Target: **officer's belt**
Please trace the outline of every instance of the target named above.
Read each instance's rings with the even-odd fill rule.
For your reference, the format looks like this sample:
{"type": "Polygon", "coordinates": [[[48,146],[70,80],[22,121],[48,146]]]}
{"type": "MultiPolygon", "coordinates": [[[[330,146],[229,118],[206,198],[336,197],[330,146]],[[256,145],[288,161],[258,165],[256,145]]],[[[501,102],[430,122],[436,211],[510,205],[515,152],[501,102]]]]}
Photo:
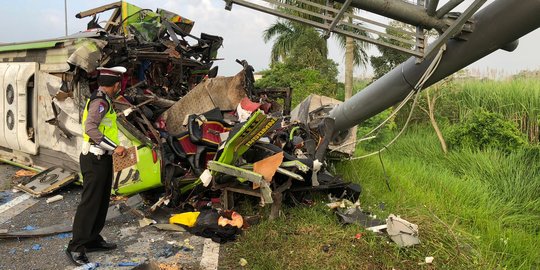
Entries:
{"type": "Polygon", "coordinates": [[[95,154],[93,155],[100,156],[106,154],[111,154],[111,151],[109,151],[102,149],[99,147],[95,145],[90,145],[88,152],[95,154]]]}

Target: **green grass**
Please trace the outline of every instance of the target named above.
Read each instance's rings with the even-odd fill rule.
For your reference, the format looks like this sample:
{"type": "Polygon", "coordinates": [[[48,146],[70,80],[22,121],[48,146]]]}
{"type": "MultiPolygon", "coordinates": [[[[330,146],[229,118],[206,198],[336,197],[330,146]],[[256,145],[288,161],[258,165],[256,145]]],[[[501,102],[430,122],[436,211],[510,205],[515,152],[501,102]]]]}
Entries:
{"type": "Polygon", "coordinates": [[[240,257],[248,261],[247,269],[507,269],[540,269],[540,150],[537,143],[540,104],[540,80],[520,79],[505,82],[469,81],[456,82],[453,89],[442,98],[437,108],[437,114],[443,123],[443,135],[447,126],[457,121],[478,107],[501,114],[518,123],[522,132],[528,134],[531,145],[509,154],[489,149],[483,151],[454,149],[444,156],[432,128],[419,118],[396,143],[382,154],[392,191],[387,190],[383,171],[377,156],[361,160],[347,161],[336,164],[336,172],[344,178],[362,184],[361,206],[383,218],[392,213],[419,225],[421,244],[410,248],[399,248],[385,236],[367,233],[360,239],[355,239],[354,235],[364,230],[359,226],[342,226],[324,204],[328,199],[318,196],[314,207],[284,208],[284,216],[274,221],[263,220],[259,225],[251,227],[238,241],[225,246],[225,255],[221,268],[238,270],[240,257]],[[433,265],[419,265],[427,255],[435,257],[433,265]],[[378,207],[383,202],[385,209],[378,207]],[[327,253],[322,249],[329,246],[327,253]]]}
{"type": "Polygon", "coordinates": [[[383,184],[372,181],[381,172],[374,167],[373,172],[366,177],[365,168],[373,166],[376,160],[364,160],[342,165],[341,171],[348,172],[348,178],[363,178],[365,191],[372,200],[385,200],[394,207],[406,207],[397,212],[405,216],[409,211],[413,213],[427,207],[448,224],[455,224],[455,228],[464,242],[470,242],[474,248],[469,253],[482,269],[492,269],[500,267],[511,269],[529,269],[540,266],[540,259],[538,253],[540,246],[539,226],[540,222],[540,158],[538,148],[505,156],[496,151],[475,152],[468,150],[451,152],[446,156],[442,155],[434,134],[426,127],[412,129],[393,147],[386,154],[386,165],[393,180],[391,184],[395,192],[389,192],[382,188],[383,184]]]}
{"type": "Polygon", "coordinates": [[[364,230],[358,226],[341,226],[333,214],[324,205],[326,199],[322,196],[312,208],[285,208],[285,216],[274,221],[265,221],[249,229],[239,241],[227,246],[224,268],[236,269],[240,258],[248,259],[248,269],[426,269],[430,267],[438,269],[534,269],[540,266],[538,254],[540,247],[539,225],[540,221],[540,170],[538,150],[525,151],[505,156],[495,151],[474,152],[469,150],[455,151],[445,156],[440,151],[437,139],[428,126],[410,129],[383,157],[390,180],[392,191],[388,191],[381,166],[377,157],[337,164],[337,169],[346,178],[362,184],[364,190],[360,200],[363,209],[369,209],[382,218],[393,212],[419,225],[421,244],[410,248],[398,248],[384,236],[378,236],[370,233],[359,240],[353,238],[355,234],[364,230]],[[433,266],[417,265],[427,256],[434,256],[435,260],[433,266]],[[322,251],[325,245],[331,246],[329,252],[322,251]],[[386,206],[383,211],[377,206],[384,202],[386,206]]]}

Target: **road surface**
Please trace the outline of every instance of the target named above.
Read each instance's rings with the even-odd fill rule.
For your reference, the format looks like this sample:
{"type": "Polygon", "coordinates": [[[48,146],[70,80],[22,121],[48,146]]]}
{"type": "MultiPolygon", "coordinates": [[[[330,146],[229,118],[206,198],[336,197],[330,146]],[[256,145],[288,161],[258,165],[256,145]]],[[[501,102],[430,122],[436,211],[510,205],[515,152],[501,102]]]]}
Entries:
{"type": "MultiPolygon", "coordinates": [[[[219,256],[219,245],[212,242],[207,239],[192,235],[187,232],[177,232],[161,231],[153,227],[140,227],[138,217],[130,213],[126,213],[108,221],[102,234],[107,240],[118,244],[118,249],[106,252],[89,253],[90,261],[100,263],[99,269],[132,269],[134,266],[121,266],[141,264],[152,262],[169,267],[163,269],[216,269],[219,256]]],[[[81,186],[71,185],[55,193],[63,195],[64,199],[47,205],[46,198],[34,198],[22,192],[15,192],[11,189],[10,184],[15,173],[19,168],[0,163],[0,229],[6,229],[10,231],[31,230],[66,223],[71,223],[80,197],[81,186]]],[[[75,269],[63,251],[72,235],[69,233],[37,238],[11,239],[0,239],[0,269],[75,269]]],[[[164,215],[156,221],[160,223],[166,223],[169,216],[164,215]]]]}

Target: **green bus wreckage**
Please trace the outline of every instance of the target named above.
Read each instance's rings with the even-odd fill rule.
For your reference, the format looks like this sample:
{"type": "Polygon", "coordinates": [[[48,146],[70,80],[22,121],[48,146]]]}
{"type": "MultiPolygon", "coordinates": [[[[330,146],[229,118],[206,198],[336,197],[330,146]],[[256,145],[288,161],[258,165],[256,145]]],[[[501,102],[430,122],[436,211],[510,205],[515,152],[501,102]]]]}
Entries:
{"type": "Polygon", "coordinates": [[[486,1],[476,0],[462,13],[451,12],[462,0],[451,0],[437,10],[438,0],[419,1],[415,4],[398,0],[363,1],[357,0],[328,1],[326,6],[307,0],[295,6],[298,15],[282,11],[295,3],[289,1],[266,0],[270,5],[244,0],[225,0],[225,6],[229,11],[236,4],[320,28],[328,33],[335,32],[410,54],[411,58],[373,83],[344,103],[330,98],[312,95],[292,111],[290,107],[291,89],[258,89],[253,86],[253,68],[245,61],[238,61],[243,67],[234,77],[217,77],[217,53],[223,42],[222,37],[206,34],[196,37],[189,34],[195,22],[163,9],[152,11],[140,8],[122,1],[79,13],[76,18],[92,17],[87,31],[57,39],[0,45],[0,161],[40,169],[62,166],[60,170],[74,171],[69,177],[51,177],[30,189],[38,196],[50,192],[50,186],[60,187],[74,180],[78,170],[77,158],[82,144],[81,115],[85,100],[96,87],[96,67],[122,65],[129,69],[122,83],[122,96],[115,101],[123,146],[136,147],[137,163],[114,173],[113,194],[129,195],[164,187],[165,194],[161,201],[169,200],[176,206],[184,197],[203,192],[218,192],[226,209],[232,206],[234,192],[260,197],[262,203],[275,203],[272,212],[275,217],[284,191],[290,196],[308,190],[344,191],[357,196],[360,189],[327,172],[326,167],[328,159],[350,157],[354,152],[355,126],[396,103],[409,101],[419,91],[498,49],[513,50],[518,46],[517,39],[540,27],[540,1],[497,0],[478,11],[486,1]],[[389,26],[349,12],[350,8],[361,9],[412,25],[417,28],[417,32],[407,32],[414,37],[414,50],[383,42],[373,36],[386,34],[368,28],[370,23],[383,28],[389,26]],[[112,9],[112,16],[103,28],[97,23],[96,14],[112,9]],[[425,32],[430,29],[436,29],[440,34],[428,47],[425,32]],[[362,27],[373,35],[359,37],[350,27],[362,27]],[[364,22],[364,27],[349,23],[345,18],[364,22]],[[320,14],[311,11],[314,7],[321,10],[320,14]]]}

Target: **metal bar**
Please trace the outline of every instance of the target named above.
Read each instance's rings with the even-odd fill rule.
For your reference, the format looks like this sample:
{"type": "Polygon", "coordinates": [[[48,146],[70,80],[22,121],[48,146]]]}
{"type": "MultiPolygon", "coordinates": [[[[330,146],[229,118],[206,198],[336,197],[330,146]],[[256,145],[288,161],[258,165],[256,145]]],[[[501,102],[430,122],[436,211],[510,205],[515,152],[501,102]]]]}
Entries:
{"type": "Polygon", "coordinates": [[[461,30],[462,27],[472,16],[487,0],[476,0],[457,18],[444,33],[440,35],[438,39],[432,44],[425,54],[425,58],[428,58],[434,55],[444,43],[445,43],[452,37],[461,30]]]}
{"type": "Polygon", "coordinates": [[[314,17],[321,18],[323,22],[324,21],[328,20],[332,20],[334,18],[325,15],[314,12],[307,10],[283,3],[277,1],[269,0],[263,0],[266,2],[282,7],[292,10],[298,11],[298,12],[310,15],[314,17]]]}
{"type": "MultiPolygon", "coordinates": [[[[443,32],[447,26],[444,20],[437,18],[428,15],[424,7],[420,7],[414,4],[398,0],[352,0],[351,6],[374,13],[415,26],[421,26],[426,29],[436,29],[443,32]]],[[[347,0],[334,0],[338,2],[342,3],[347,0]]]]}
{"type": "Polygon", "coordinates": [[[215,161],[209,161],[207,166],[210,170],[229,175],[234,176],[238,178],[242,178],[254,183],[261,184],[262,181],[264,181],[263,176],[257,173],[247,170],[231,165],[215,161]]]}
{"type": "Polygon", "coordinates": [[[85,11],[80,12],[77,14],[75,16],[80,19],[85,17],[94,15],[114,8],[121,7],[122,3],[120,0],[119,2],[117,2],[105,5],[95,8],[85,11]]]}
{"type": "Polygon", "coordinates": [[[435,18],[441,18],[446,14],[463,2],[465,0],[451,0],[444,5],[438,10],[437,9],[435,18]]]}
{"type": "Polygon", "coordinates": [[[352,24],[348,22],[343,22],[340,24],[344,25],[347,25],[354,28],[376,34],[380,36],[382,36],[404,43],[412,45],[417,45],[416,41],[408,40],[402,38],[391,35],[384,32],[382,32],[368,28],[358,25],[352,24]]]}
{"type": "MultiPolygon", "coordinates": [[[[416,29],[416,42],[415,51],[416,51],[423,54],[424,52],[425,44],[424,46],[425,40],[424,35],[424,31],[423,27],[419,26],[417,26],[416,29]]],[[[419,6],[423,6],[425,5],[425,1],[423,0],[417,0],[417,5],[419,6]]],[[[418,61],[421,60],[419,57],[418,61]]]]}
{"type": "MultiPolygon", "coordinates": [[[[368,23],[381,27],[385,28],[389,28],[395,31],[400,32],[406,34],[410,34],[415,35],[416,33],[391,26],[377,21],[362,17],[353,13],[347,12],[344,15],[351,18],[360,20],[364,22],[368,23]]],[[[313,7],[317,7],[324,10],[328,12],[329,11],[335,13],[339,12],[340,10],[330,7],[322,5],[312,2],[305,0],[296,0],[296,2],[298,2],[313,6],[313,7]]]]}
{"type": "Polygon", "coordinates": [[[416,51],[401,47],[391,44],[379,41],[379,40],[363,36],[347,31],[339,29],[336,29],[334,32],[346,35],[347,36],[361,40],[377,45],[397,50],[411,55],[419,57],[423,57],[423,54],[420,54],[416,51]]]}
{"type": "Polygon", "coordinates": [[[111,32],[113,27],[114,27],[120,24],[121,12],[121,8],[115,8],[110,18],[105,27],[105,29],[107,32],[111,32]]]}
{"type": "Polygon", "coordinates": [[[338,28],[333,31],[356,39],[357,39],[365,41],[370,43],[388,48],[394,49],[408,54],[411,55],[419,57],[423,57],[423,54],[419,54],[419,53],[413,50],[401,47],[391,44],[383,42],[379,40],[368,37],[362,36],[352,32],[344,30],[338,28]]]}
{"type": "Polygon", "coordinates": [[[68,30],[67,17],[67,0],[64,0],[64,7],[65,15],[64,13],[65,17],[65,36],[69,35],[68,34],[68,30]]]}
{"type": "Polygon", "coordinates": [[[262,195],[260,191],[256,191],[250,190],[246,188],[232,187],[227,187],[223,189],[230,192],[240,193],[256,197],[262,197],[262,195]]]}
{"type": "MultiPolygon", "coordinates": [[[[266,7],[242,0],[231,0],[233,3],[249,8],[266,13],[287,19],[303,23],[322,29],[326,29],[326,25],[312,21],[289,14],[280,12],[271,8],[266,7]]],[[[377,45],[397,50],[414,56],[420,57],[424,56],[422,54],[418,54],[416,51],[404,48],[391,44],[380,41],[372,38],[359,35],[345,30],[339,29],[335,29],[333,32],[339,33],[377,45]]]]}
{"type": "Polygon", "coordinates": [[[395,27],[366,18],[353,14],[348,14],[346,13],[345,15],[358,20],[375,25],[381,27],[389,29],[391,29],[394,31],[399,32],[405,34],[416,35],[416,32],[414,32],[395,27]]]}
{"type": "Polygon", "coordinates": [[[436,14],[436,10],[439,2],[439,0],[428,0],[426,10],[428,15],[430,16],[434,16],[436,14]]]}
{"type": "Polygon", "coordinates": [[[334,18],[327,30],[327,35],[331,34],[330,33],[335,27],[341,19],[343,16],[346,10],[349,6],[352,0],[346,0],[338,14],[334,18]]]}
{"type": "Polygon", "coordinates": [[[302,18],[300,18],[290,14],[280,12],[271,8],[266,7],[245,1],[241,0],[231,0],[231,2],[245,7],[269,14],[287,19],[303,23],[316,27],[324,29],[326,25],[318,23],[302,18]]]}
{"type": "Polygon", "coordinates": [[[2,158],[0,158],[0,162],[1,162],[14,166],[19,167],[23,169],[30,170],[38,173],[44,170],[41,169],[32,167],[30,167],[25,165],[21,163],[16,162],[2,158]]]}
{"type": "MultiPolygon", "coordinates": [[[[474,15],[471,20],[475,22],[475,32],[464,34],[465,40],[457,40],[451,39],[446,42],[446,50],[438,67],[424,85],[425,88],[443,79],[447,76],[457,71],[516,40],[534,30],[540,27],[540,1],[502,0],[496,0],[474,15]]],[[[355,95],[350,99],[339,105],[330,112],[330,117],[335,119],[335,127],[337,131],[343,131],[359,124],[363,121],[403,100],[411,90],[413,86],[425,72],[434,57],[426,58],[421,64],[416,64],[415,57],[409,59],[355,95]]]]}
{"type": "MultiPolygon", "coordinates": [[[[316,7],[322,9],[326,11],[331,11],[334,13],[340,12],[339,11],[339,10],[332,7],[331,7],[324,5],[319,4],[314,2],[303,0],[296,0],[296,2],[297,2],[309,5],[313,7],[316,7]]],[[[347,1],[349,0],[345,0],[347,1]]]]}

